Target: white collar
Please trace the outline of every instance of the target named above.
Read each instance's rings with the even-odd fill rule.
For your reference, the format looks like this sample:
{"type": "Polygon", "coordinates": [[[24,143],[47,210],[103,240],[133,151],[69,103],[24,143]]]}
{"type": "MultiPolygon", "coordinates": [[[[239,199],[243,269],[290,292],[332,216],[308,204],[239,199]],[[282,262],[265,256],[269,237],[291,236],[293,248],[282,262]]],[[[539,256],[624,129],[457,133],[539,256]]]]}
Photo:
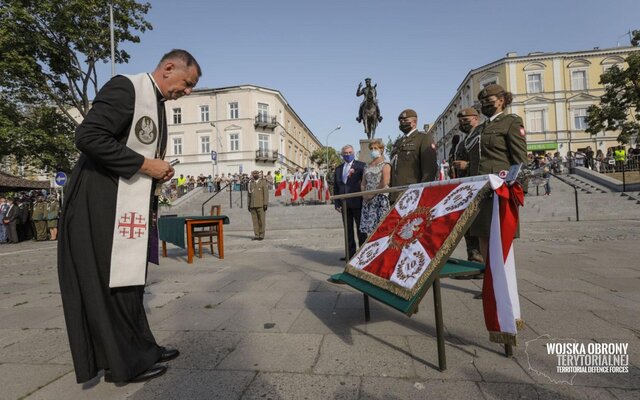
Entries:
{"type": "Polygon", "coordinates": [[[406,137],[407,137],[407,138],[411,136],[411,135],[419,129],[415,128],[404,136],[406,137]]]}
{"type": "Polygon", "coordinates": [[[494,120],[504,112],[499,112],[501,113],[496,114],[489,118],[489,121],[492,122],[494,120]]]}
{"type": "Polygon", "coordinates": [[[149,76],[158,92],[159,93],[160,93],[162,97],[161,101],[166,101],[166,99],[164,96],[164,95],[160,89],[152,74],[148,73],[147,75],[149,76]]]}

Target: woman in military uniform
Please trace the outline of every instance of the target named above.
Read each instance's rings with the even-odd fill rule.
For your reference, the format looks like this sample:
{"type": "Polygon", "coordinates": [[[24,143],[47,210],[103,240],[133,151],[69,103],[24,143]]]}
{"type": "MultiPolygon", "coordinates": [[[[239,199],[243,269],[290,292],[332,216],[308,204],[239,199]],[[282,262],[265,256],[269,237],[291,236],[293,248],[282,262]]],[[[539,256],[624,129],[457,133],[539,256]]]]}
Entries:
{"type": "MultiPolygon", "coordinates": [[[[513,100],[512,94],[504,90],[500,85],[492,84],[484,88],[477,96],[481,104],[481,112],[488,119],[478,128],[479,134],[476,140],[467,143],[470,161],[470,175],[499,174],[503,171],[508,171],[511,165],[527,162],[526,134],[522,120],[517,114],[507,114],[503,111],[513,100]]],[[[479,214],[471,227],[471,235],[479,237],[480,247],[484,260],[486,260],[492,212],[492,198],[490,197],[483,201],[479,214]]]]}

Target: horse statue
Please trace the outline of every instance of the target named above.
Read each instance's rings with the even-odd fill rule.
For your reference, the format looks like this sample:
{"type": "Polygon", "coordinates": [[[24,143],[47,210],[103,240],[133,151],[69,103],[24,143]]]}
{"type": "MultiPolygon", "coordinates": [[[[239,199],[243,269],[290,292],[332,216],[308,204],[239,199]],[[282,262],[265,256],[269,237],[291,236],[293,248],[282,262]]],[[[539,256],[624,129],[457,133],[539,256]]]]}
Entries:
{"type": "Polygon", "coordinates": [[[374,139],[375,133],[378,123],[382,121],[382,117],[377,102],[377,95],[376,90],[377,84],[371,87],[371,78],[365,79],[366,85],[363,89],[361,82],[359,85],[356,95],[359,96],[364,95],[364,99],[360,106],[358,118],[356,120],[363,123],[365,132],[369,140],[374,139]]]}

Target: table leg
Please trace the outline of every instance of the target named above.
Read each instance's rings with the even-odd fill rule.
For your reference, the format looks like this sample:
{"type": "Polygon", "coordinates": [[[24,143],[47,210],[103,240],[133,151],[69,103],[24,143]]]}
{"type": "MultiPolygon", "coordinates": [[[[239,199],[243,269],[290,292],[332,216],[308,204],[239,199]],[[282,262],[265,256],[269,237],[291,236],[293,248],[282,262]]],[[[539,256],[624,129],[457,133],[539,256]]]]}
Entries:
{"type": "Polygon", "coordinates": [[[163,240],[162,243],[162,255],[163,257],[167,257],[167,254],[166,241],[163,240]]]}
{"type": "Polygon", "coordinates": [[[218,247],[219,257],[220,259],[224,259],[224,241],[223,236],[224,238],[223,231],[223,221],[219,219],[218,224],[218,247]]]}
{"type": "Polygon", "coordinates": [[[193,263],[194,249],[193,240],[192,229],[192,225],[190,221],[186,221],[187,227],[187,244],[188,262],[189,264],[193,263]]]}

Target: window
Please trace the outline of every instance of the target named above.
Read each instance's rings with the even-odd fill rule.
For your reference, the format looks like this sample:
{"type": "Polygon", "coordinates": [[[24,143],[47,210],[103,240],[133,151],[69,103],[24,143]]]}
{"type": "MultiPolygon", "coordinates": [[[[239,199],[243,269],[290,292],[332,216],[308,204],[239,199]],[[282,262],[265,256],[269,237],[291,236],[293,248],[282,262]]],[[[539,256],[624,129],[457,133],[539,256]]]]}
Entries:
{"type": "Polygon", "coordinates": [[[268,122],[268,119],[269,105],[264,103],[258,103],[258,122],[262,122],[264,123],[268,122]]]}
{"type": "Polygon", "coordinates": [[[210,153],[210,137],[208,136],[201,136],[200,139],[201,149],[201,153],[206,154],[206,153],[210,153]]]}
{"type": "Polygon", "coordinates": [[[236,102],[232,102],[230,103],[229,104],[229,118],[232,119],[238,119],[239,117],[239,110],[238,103],[236,102]]]}
{"type": "Polygon", "coordinates": [[[527,92],[530,93],[540,93],[543,91],[542,88],[542,74],[540,73],[530,73],[526,75],[527,79],[527,92]]]}
{"type": "Polygon", "coordinates": [[[261,152],[265,152],[268,150],[269,146],[269,135],[265,134],[258,134],[258,148],[261,152]]]}
{"type": "Polygon", "coordinates": [[[203,122],[208,122],[209,120],[209,106],[207,105],[204,105],[200,106],[200,121],[203,122]]]}
{"type": "Polygon", "coordinates": [[[182,123],[181,114],[181,108],[177,107],[175,108],[173,108],[173,123],[176,124],[180,124],[182,123]]]}
{"type": "Polygon", "coordinates": [[[182,138],[173,138],[173,155],[181,155],[182,153],[182,138]]]}
{"type": "Polygon", "coordinates": [[[577,130],[585,130],[587,127],[587,109],[585,108],[578,108],[574,109],[574,129],[577,130]]]}
{"type": "Polygon", "coordinates": [[[544,132],[545,127],[544,124],[544,110],[537,110],[535,111],[527,111],[527,130],[530,132],[544,132]]]}
{"type": "Polygon", "coordinates": [[[571,72],[572,82],[572,90],[577,91],[587,90],[585,89],[587,88],[586,71],[584,70],[576,70],[578,71],[573,71],[571,72]]]}
{"type": "Polygon", "coordinates": [[[230,135],[229,133],[230,144],[229,149],[230,147],[230,151],[239,151],[239,133],[231,133],[230,135]]]}

